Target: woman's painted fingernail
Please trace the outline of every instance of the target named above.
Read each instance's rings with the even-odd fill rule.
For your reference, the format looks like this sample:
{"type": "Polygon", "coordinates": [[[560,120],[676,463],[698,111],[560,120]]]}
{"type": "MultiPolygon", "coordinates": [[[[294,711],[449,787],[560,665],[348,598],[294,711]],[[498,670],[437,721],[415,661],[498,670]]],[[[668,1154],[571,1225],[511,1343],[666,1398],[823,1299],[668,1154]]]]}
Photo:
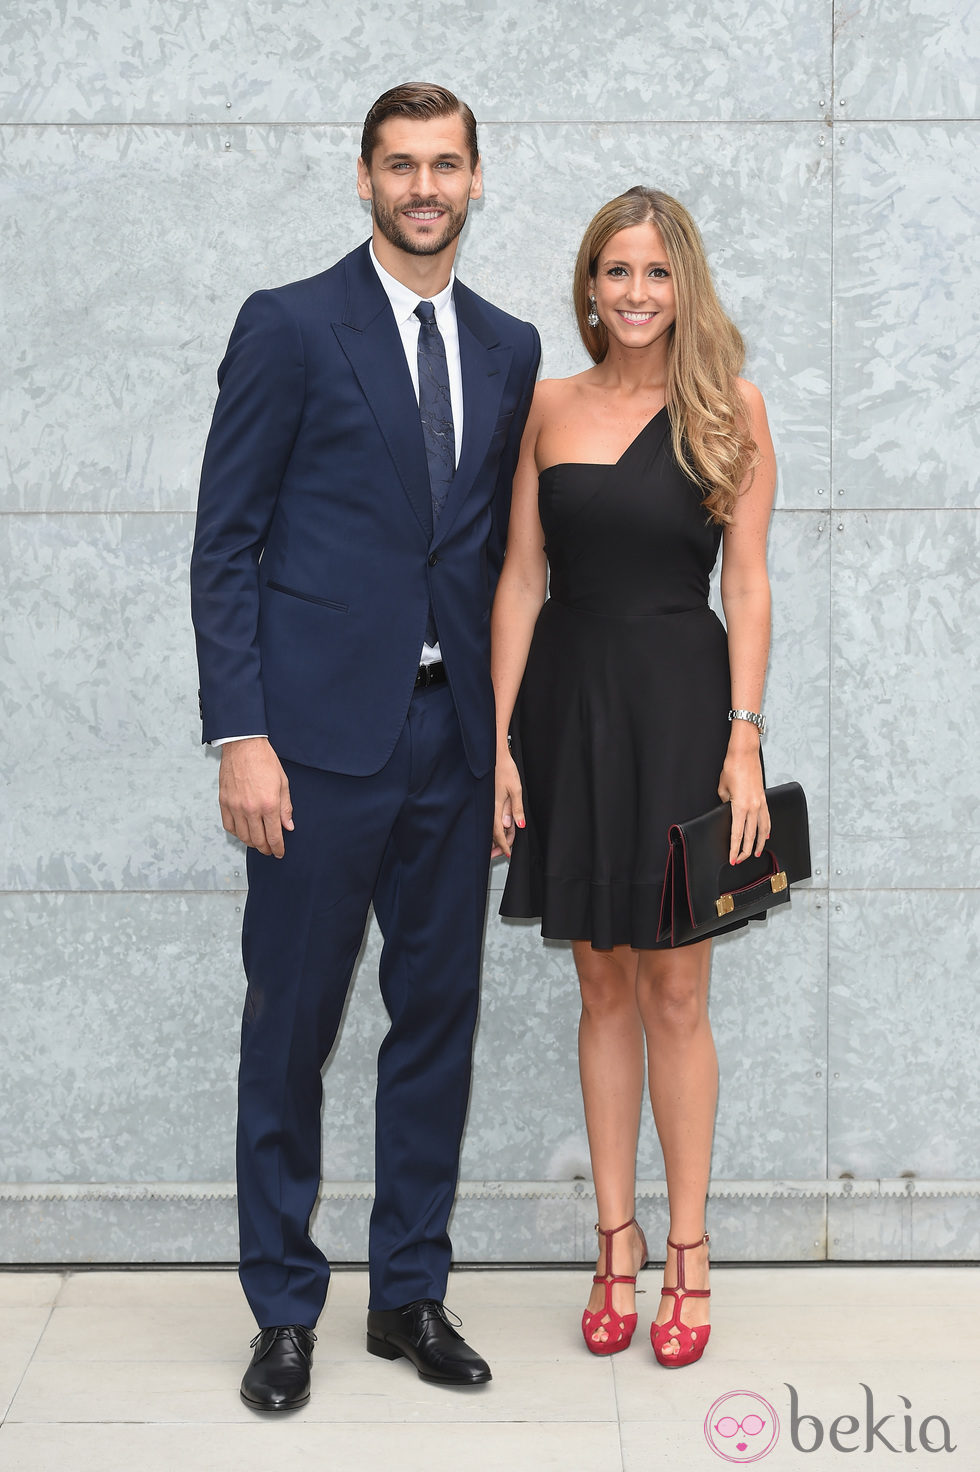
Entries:
{"type": "Polygon", "coordinates": [[[525,820],[522,818],[517,819],[517,825],[519,829],[524,829],[525,825],[525,820]]]}

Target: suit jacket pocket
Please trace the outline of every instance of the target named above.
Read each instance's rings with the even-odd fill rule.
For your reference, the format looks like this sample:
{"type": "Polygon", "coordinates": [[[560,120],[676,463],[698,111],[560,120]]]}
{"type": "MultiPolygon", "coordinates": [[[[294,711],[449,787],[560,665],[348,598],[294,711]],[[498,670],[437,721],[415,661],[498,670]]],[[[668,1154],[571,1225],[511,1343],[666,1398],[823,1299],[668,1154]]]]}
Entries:
{"type": "Polygon", "coordinates": [[[489,443],[489,448],[495,451],[502,449],[505,443],[511,428],[513,419],[513,412],[500,416],[495,423],[489,443]]]}
{"type": "Polygon", "coordinates": [[[336,611],[346,614],[349,610],[348,604],[328,599],[288,587],[278,582],[269,580],[266,586],[271,589],[280,593],[336,611]]]}

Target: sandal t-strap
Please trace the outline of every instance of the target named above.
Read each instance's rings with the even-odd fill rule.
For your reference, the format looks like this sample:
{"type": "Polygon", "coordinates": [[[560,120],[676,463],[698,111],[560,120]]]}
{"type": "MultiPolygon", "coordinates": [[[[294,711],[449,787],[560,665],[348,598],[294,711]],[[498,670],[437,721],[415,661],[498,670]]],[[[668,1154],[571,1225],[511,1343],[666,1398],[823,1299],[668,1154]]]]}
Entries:
{"type": "Polygon", "coordinates": [[[604,1303],[598,1311],[585,1310],[582,1319],[582,1330],[587,1348],[595,1355],[610,1355],[628,1348],[637,1324],[637,1313],[621,1315],[614,1309],[612,1299],[613,1285],[618,1283],[636,1286],[636,1275],[615,1275],[610,1272],[613,1236],[634,1225],[640,1237],[642,1249],[641,1268],[646,1264],[648,1252],[645,1237],[634,1217],[617,1228],[604,1230],[596,1224],[596,1232],[605,1239],[605,1262],[607,1273],[593,1276],[593,1284],[604,1284],[604,1303]]]}
{"type": "Polygon", "coordinates": [[[675,1288],[664,1286],[662,1291],[665,1296],[672,1296],[675,1301],[673,1313],[669,1321],[663,1324],[654,1323],[651,1328],[651,1341],[658,1363],[669,1368],[682,1367],[696,1362],[703,1353],[710,1335],[710,1324],[692,1328],[682,1323],[681,1314],[685,1298],[710,1298],[710,1289],[687,1289],[685,1281],[685,1252],[710,1244],[709,1235],[706,1231],[698,1242],[690,1244],[677,1244],[668,1239],[668,1248],[674,1248],[677,1255],[677,1284],[675,1288]]]}

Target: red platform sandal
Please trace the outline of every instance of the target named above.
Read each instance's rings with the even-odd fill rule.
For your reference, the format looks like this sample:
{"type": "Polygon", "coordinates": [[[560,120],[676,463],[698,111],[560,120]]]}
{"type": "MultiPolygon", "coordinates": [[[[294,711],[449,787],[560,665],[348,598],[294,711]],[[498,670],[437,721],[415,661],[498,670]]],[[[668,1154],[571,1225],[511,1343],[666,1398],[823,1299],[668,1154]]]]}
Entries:
{"type": "Polygon", "coordinates": [[[673,1247],[677,1255],[677,1287],[663,1287],[662,1294],[674,1297],[675,1303],[671,1319],[663,1324],[654,1323],[651,1328],[651,1342],[658,1362],[668,1368],[682,1367],[696,1362],[704,1352],[710,1335],[710,1324],[693,1328],[684,1324],[681,1319],[684,1298],[710,1298],[710,1289],[686,1289],[684,1259],[685,1252],[708,1244],[710,1240],[707,1231],[699,1242],[691,1244],[676,1244],[668,1239],[668,1247],[673,1247]]]}
{"type": "Polygon", "coordinates": [[[609,1272],[612,1253],[612,1237],[634,1225],[639,1234],[642,1250],[640,1269],[646,1264],[648,1254],[645,1236],[634,1218],[614,1229],[602,1229],[597,1224],[596,1231],[605,1241],[605,1259],[606,1273],[594,1275],[592,1283],[604,1285],[604,1305],[595,1313],[587,1309],[583,1312],[582,1330],[587,1348],[595,1355],[609,1355],[620,1352],[628,1348],[637,1324],[637,1313],[622,1315],[613,1308],[612,1295],[613,1285],[619,1283],[636,1285],[636,1275],[616,1275],[609,1272]]]}

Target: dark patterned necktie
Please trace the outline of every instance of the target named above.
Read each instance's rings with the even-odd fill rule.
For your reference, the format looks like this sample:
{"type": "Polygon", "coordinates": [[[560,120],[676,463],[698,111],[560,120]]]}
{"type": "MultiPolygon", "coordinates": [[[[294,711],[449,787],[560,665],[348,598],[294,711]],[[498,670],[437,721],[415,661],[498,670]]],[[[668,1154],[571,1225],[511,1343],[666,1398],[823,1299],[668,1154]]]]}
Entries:
{"type": "Polygon", "coordinates": [[[445,344],[436,322],[434,305],[429,301],[421,301],[414,311],[420,322],[418,349],[419,406],[429,472],[433,519],[434,526],[446,501],[455,471],[455,437],[445,344]]]}

